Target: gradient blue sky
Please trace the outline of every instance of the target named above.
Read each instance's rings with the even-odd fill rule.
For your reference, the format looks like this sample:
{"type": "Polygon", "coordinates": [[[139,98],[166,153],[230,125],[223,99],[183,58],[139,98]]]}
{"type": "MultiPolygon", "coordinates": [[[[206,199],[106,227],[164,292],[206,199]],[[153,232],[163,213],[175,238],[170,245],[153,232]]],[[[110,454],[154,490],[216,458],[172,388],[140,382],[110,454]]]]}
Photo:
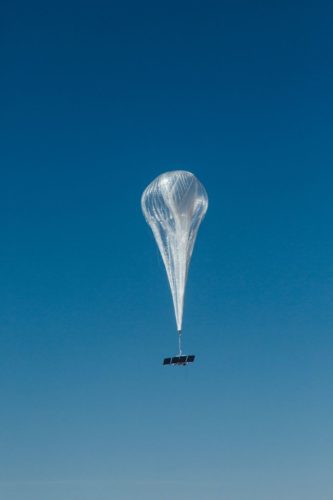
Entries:
{"type": "Polygon", "coordinates": [[[0,311],[0,499],[6,500],[331,500],[333,496],[333,399],[333,270],[332,199],[333,69],[332,3],[279,1],[106,2],[96,1],[19,2],[7,0],[1,6],[1,56],[0,311]],[[140,195],[147,184],[162,171],[181,168],[193,171],[206,186],[211,205],[199,233],[190,271],[184,315],[184,349],[198,356],[194,365],[183,369],[161,367],[162,358],[177,351],[177,337],[170,295],[162,263],[140,209],[140,195]]]}

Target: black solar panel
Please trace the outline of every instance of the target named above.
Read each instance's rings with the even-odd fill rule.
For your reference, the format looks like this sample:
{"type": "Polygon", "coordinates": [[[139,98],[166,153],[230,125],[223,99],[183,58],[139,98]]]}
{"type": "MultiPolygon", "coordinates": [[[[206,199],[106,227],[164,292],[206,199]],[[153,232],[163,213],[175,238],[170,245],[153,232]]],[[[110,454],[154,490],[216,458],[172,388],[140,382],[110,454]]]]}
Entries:
{"type": "Polygon", "coordinates": [[[187,355],[183,355],[179,356],[175,356],[171,358],[164,358],[163,363],[163,365],[186,365],[186,364],[194,361],[195,357],[195,355],[191,355],[185,356],[187,355]]]}

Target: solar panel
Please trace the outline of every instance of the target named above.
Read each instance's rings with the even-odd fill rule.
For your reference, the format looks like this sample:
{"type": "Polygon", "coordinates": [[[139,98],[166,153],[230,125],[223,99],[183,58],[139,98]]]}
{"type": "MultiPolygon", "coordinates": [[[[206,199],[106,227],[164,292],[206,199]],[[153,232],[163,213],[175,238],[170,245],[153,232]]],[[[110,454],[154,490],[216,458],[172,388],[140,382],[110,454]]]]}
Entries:
{"type": "Polygon", "coordinates": [[[175,356],[171,358],[164,358],[163,363],[163,365],[176,365],[181,366],[194,361],[195,357],[195,355],[187,355],[189,356],[183,355],[179,355],[181,356],[175,356]]]}

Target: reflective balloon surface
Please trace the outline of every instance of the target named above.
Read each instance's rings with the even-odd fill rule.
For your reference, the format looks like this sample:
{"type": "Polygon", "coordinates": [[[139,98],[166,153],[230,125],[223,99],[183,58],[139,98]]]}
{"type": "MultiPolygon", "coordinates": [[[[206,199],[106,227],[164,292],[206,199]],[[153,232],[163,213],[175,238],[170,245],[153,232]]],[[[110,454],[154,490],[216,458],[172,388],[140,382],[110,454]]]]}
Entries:
{"type": "Polygon", "coordinates": [[[199,226],[208,208],[208,198],[204,187],[192,173],[185,171],[171,171],[163,174],[156,178],[144,191],[141,202],[143,212],[147,222],[152,230],[163,259],[171,289],[178,332],[182,330],[182,324],[185,289],[190,261],[199,226]]]}

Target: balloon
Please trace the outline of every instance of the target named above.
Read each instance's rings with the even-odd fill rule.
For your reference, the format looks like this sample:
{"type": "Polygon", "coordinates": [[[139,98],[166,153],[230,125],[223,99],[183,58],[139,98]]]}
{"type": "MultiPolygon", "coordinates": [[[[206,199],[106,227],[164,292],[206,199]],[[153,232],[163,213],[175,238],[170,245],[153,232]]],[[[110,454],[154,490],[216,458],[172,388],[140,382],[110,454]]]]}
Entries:
{"type": "Polygon", "coordinates": [[[171,171],[158,176],[143,192],[141,203],[143,213],[147,222],[151,228],[162,257],[166,270],[171,290],[178,332],[181,333],[185,290],[189,266],[199,226],[208,208],[208,197],[204,187],[192,173],[185,171],[171,171]]]}

